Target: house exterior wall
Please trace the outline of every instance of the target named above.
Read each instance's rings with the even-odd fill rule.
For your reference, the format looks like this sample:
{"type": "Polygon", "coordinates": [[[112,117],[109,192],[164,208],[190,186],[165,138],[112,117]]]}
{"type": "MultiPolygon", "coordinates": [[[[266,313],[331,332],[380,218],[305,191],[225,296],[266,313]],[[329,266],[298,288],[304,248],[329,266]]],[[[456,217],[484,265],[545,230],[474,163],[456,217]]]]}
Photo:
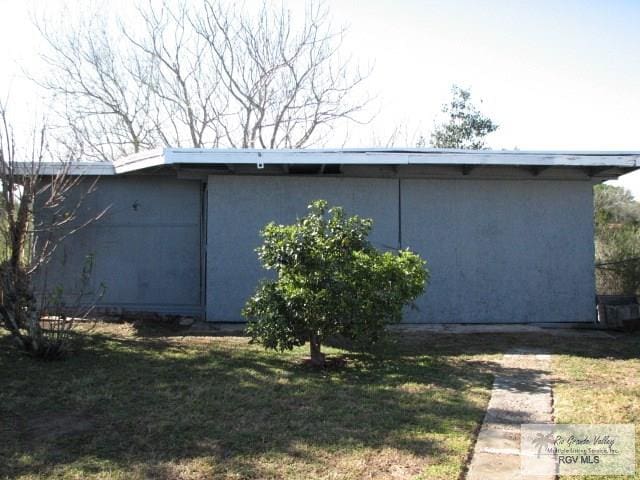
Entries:
{"type": "Polygon", "coordinates": [[[342,205],[347,212],[374,218],[373,243],[378,247],[403,245],[419,252],[428,262],[432,277],[426,293],[416,303],[417,309],[407,309],[405,321],[420,323],[484,323],[591,322],[594,318],[594,266],[592,211],[592,184],[588,181],[461,179],[386,179],[273,176],[208,176],[207,319],[213,321],[243,321],[240,310],[260,279],[269,275],[260,268],[254,249],[260,244],[259,230],[268,222],[290,223],[305,213],[305,206],[314,199],[323,198],[335,205],[342,205]]]}
{"type": "MultiPolygon", "coordinates": [[[[179,180],[174,177],[146,176],[101,177],[95,191],[87,196],[82,204],[78,224],[109,206],[104,217],[67,238],[57,249],[53,258],[39,279],[38,286],[42,289],[45,280],[47,291],[61,285],[68,300],[72,302],[80,287],[80,278],[87,256],[91,255],[95,258],[88,291],[97,291],[101,282],[106,287],[105,294],[98,302],[98,306],[121,310],[197,314],[201,313],[201,203],[202,187],[200,182],[179,180]]],[[[88,179],[78,192],[85,191],[88,179]]],[[[89,303],[93,297],[89,295],[83,299],[89,303]]]]}
{"type": "Polygon", "coordinates": [[[398,181],[393,179],[380,179],[278,176],[215,176],[211,175],[208,184],[207,279],[207,298],[206,305],[207,321],[244,321],[240,313],[241,308],[255,289],[259,279],[268,276],[268,272],[261,268],[255,250],[261,243],[259,232],[268,222],[289,223],[306,213],[306,206],[316,199],[325,199],[332,205],[342,205],[347,212],[377,219],[371,238],[372,242],[379,248],[396,247],[398,243],[398,181]]]}
{"type": "Polygon", "coordinates": [[[178,179],[174,174],[103,177],[82,207],[87,216],[111,205],[104,218],[68,238],[58,250],[46,272],[47,288],[61,284],[69,294],[77,290],[77,281],[87,254],[96,256],[91,278],[93,288],[104,282],[107,292],[98,305],[123,310],[202,315],[209,321],[244,322],[240,311],[260,279],[271,275],[260,267],[255,249],[261,242],[259,231],[270,221],[288,223],[305,214],[307,204],[320,197],[345,208],[346,212],[375,219],[371,239],[378,248],[410,247],[427,259],[432,278],[425,294],[416,303],[417,309],[407,309],[404,321],[423,323],[491,323],[592,322],[594,318],[594,264],[592,207],[592,183],[589,179],[499,178],[419,178],[407,171],[399,177],[366,178],[367,169],[359,169],[356,176],[232,175],[208,175],[204,181],[178,179]],[[204,198],[203,183],[208,187],[204,198]]]}
{"type": "Polygon", "coordinates": [[[483,323],[592,322],[595,314],[594,297],[595,293],[593,228],[592,185],[585,181],[421,180],[404,179],[402,183],[402,245],[412,248],[428,260],[431,273],[431,282],[425,294],[417,302],[418,310],[407,311],[406,322],[483,323]]]}

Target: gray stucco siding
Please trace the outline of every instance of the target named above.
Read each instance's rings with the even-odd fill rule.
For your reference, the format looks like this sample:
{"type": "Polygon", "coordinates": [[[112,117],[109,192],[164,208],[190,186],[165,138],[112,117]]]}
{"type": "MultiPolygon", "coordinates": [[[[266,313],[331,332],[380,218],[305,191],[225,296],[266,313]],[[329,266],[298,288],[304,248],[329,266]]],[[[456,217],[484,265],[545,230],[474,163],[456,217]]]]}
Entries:
{"type": "Polygon", "coordinates": [[[259,230],[268,222],[289,223],[305,213],[306,204],[320,197],[335,205],[342,205],[348,213],[374,218],[374,227],[371,238],[375,246],[396,248],[401,237],[402,246],[418,251],[428,262],[432,277],[426,293],[416,303],[417,309],[407,309],[404,321],[420,323],[488,323],[591,322],[594,315],[594,297],[592,201],[592,184],[588,181],[535,180],[343,178],[276,176],[208,176],[207,319],[211,321],[242,321],[240,310],[260,279],[270,275],[260,267],[255,250],[260,244],[259,230]]]}
{"type": "Polygon", "coordinates": [[[102,218],[69,237],[60,245],[46,270],[47,289],[63,284],[66,293],[71,297],[78,291],[80,274],[87,255],[94,257],[90,288],[95,292],[101,283],[106,287],[105,294],[97,304],[123,310],[196,314],[202,312],[201,277],[201,183],[196,181],[182,181],[172,177],[150,176],[133,176],[117,178],[101,177],[94,192],[87,196],[82,205],[80,222],[109,206],[108,211],[102,218]]]}
{"type": "Polygon", "coordinates": [[[288,223],[305,214],[308,203],[319,198],[344,207],[347,213],[373,218],[372,243],[379,248],[409,247],[426,258],[432,278],[425,295],[417,300],[417,310],[407,309],[404,321],[426,323],[491,323],[592,322],[594,318],[594,269],[592,180],[588,177],[562,176],[562,172],[545,172],[535,177],[525,171],[520,178],[487,178],[489,171],[425,179],[425,171],[365,166],[351,171],[340,176],[267,174],[215,174],[194,170],[191,181],[175,177],[191,173],[170,171],[100,178],[96,191],[86,198],[79,223],[109,205],[107,215],[67,239],[55,253],[46,275],[48,289],[61,284],[67,293],[75,292],[85,256],[94,254],[93,289],[103,282],[107,289],[98,306],[135,311],[204,315],[208,321],[242,322],[241,309],[261,279],[271,275],[260,266],[255,250],[261,243],[259,232],[269,222],[288,223]]]}
{"type": "Polygon", "coordinates": [[[402,181],[402,244],[414,249],[428,260],[432,278],[426,294],[417,301],[418,311],[407,311],[406,322],[470,323],[593,322],[595,286],[593,264],[592,184],[585,181],[406,180],[402,181]]]}
{"type": "Polygon", "coordinates": [[[259,263],[255,250],[261,243],[259,232],[268,222],[291,223],[306,213],[306,206],[316,199],[325,199],[332,205],[342,205],[348,213],[376,219],[370,239],[378,248],[397,247],[399,226],[398,205],[398,179],[377,179],[289,176],[209,176],[208,187],[207,276],[207,320],[239,322],[244,320],[241,315],[243,305],[255,289],[260,278],[269,276],[259,263]]]}

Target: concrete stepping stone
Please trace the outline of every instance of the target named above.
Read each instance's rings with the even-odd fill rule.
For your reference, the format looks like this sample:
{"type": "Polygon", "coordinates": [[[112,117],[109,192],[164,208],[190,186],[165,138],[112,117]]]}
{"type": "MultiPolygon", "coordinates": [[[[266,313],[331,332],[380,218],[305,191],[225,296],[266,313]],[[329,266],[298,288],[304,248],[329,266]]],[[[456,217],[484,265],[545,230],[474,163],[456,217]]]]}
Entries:
{"type": "Polygon", "coordinates": [[[492,394],[484,420],[476,442],[466,479],[474,480],[553,480],[555,476],[533,476],[521,471],[520,432],[520,425],[524,423],[553,423],[552,390],[550,380],[550,370],[551,356],[545,353],[528,350],[515,350],[504,355],[500,363],[500,367],[493,384],[492,394]]]}

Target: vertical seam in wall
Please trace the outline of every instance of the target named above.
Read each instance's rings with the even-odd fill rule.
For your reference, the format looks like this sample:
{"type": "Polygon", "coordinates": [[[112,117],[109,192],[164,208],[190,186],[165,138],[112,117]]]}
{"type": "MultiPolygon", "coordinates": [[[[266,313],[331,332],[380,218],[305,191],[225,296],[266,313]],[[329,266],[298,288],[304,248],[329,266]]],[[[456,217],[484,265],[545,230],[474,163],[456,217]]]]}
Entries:
{"type": "Polygon", "coordinates": [[[207,220],[208,214],[208,178],[202,185],[200,192],[201,200],[200,204],[201,210],[201,220],[200,251],[200,299],[202,314],[202,320],[206,320],[207,306],[206,272],[207,270],[207,234],[208,224],[207,220]]]}
{"type": "Polygon", "coordinates": [[[402,249],[402,199],[401,182],[401,178],[398,178],[398,249],[402,249]]]}

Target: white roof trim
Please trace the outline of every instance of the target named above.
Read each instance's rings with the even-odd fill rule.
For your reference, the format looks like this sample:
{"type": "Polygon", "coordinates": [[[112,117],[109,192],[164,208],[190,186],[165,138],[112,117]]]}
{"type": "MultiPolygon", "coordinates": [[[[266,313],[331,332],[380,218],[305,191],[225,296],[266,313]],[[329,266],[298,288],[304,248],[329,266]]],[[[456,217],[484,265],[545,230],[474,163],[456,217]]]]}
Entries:
{"type": "MultiPolygon", "coordinates": [[[[640,152],[512,151],[433,149],[409,148],[329,149],[284,149],[278,150],[166,148],[142,152],[121,158],[112,163],[108,162],[77,162],[70,167],[70,173],[77,175],[114,175],[132,172],[149,168],[184,164],[201,165],[247,164],[263,165],[274,164],[332,164],[355,165],[441,165],[498,166],[583,167],[606,167],[628,169],[640,168],[640,152]]],[[[60,171],[60,164],[51,163],[41,165],[40,174],[52,175],[60,171]]]]}
{"type": "Polygon", "coordinates": [[[125,173],[146,168],[166,165],[197,164],[203,165],[216,164],[349,164],[376,165],[483,165],[506,166],[549,166],[590,167],[605,166],[627,168],[640,167],[640,152],[589,152],[511,151],[426,149],[409,148],[405,149],[284,149],[280,150],[167,148],[133,155],[117,160],[114,164],[116,173],[125,173]]]}
{"type": "Polygon", "coordinates": [[[15,169],[15,173],[19,175],[32,175],[53,176],[65,171],[70,175],[105,176],[116,175],[115,165],[110,162],[73,162],[68,164],[56,162],[43,162],[39,164],[35,164],[32,162],[16,162],[15,169]]]}
{"type": "Polygon", "coordinates": [[[170,164],[171,163],[166,162],[166,155],[169,149],[155,149],[147,151],[141,152],[117,159],[113,164],[117,174],[130,172],[146,168],[170,164]]]}

